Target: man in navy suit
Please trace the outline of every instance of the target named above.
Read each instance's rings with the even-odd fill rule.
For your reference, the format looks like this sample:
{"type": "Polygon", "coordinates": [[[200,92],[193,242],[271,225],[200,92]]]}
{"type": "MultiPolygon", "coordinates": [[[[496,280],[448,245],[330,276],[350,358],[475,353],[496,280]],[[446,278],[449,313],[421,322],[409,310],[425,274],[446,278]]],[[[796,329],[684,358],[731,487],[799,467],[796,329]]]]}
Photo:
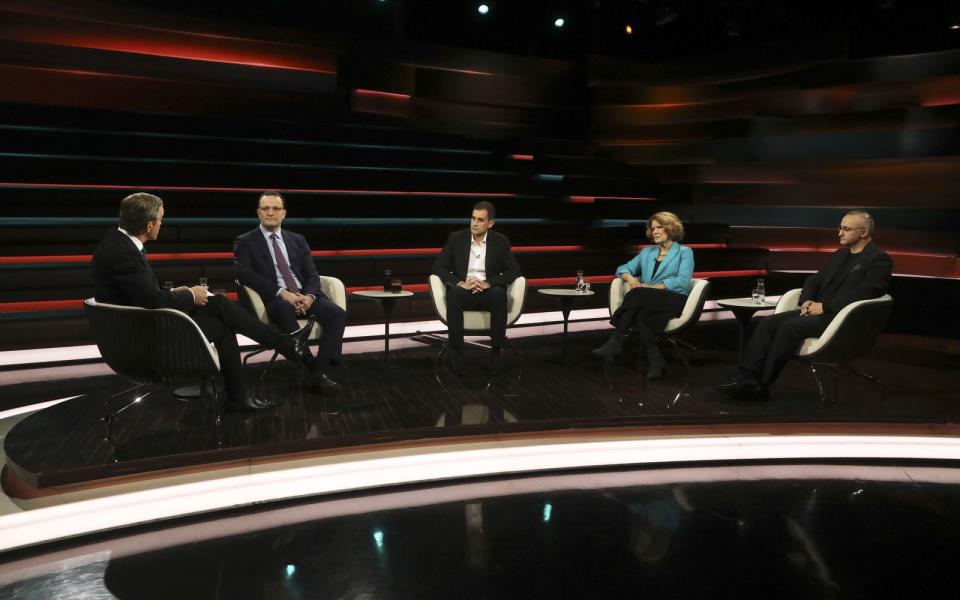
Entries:
{"type": "Polygon", "coordinates": [[[491,341],[492,351],[489,370],[494,373],[499,370],[501,348],[505,338],[507,311],[506,287],[521,275],[520,268],[512,252],[509,239],[504,235],[491,231],[495,223],[495,209],[492,203],[483,200],[473,207],[469,229],[457,231],[450,235],[443,249],[434,262],[432,270],[446,285],[448,340],[452,361],[456,370],[460,371],[464,330],[464,310],[491,311],[491,341]]]}
{"type": "Polygon", "coordinates": [[[874,221],[870,214],[861,210],[853,210],[844,216],[838,231],[840,247],[818,272],[807,278],[801,292],[799,309],[781,313],[760,320],[743,354],[740,366],[740,378],[719,387],[723,390],[738,399],[767,399],[768,389],[805,338],[820,336],[837,313],[849,304],[861,300],[879,297],[886,292],[892,274],[892,262],[889,256],[872,241],[874,221]]]}
{"type": "Polygon", "coordinates": [[[310,248],[303,236],[280,227],[287,213],[283,197],[278,192],[268,191],[259,196],[257,212],[260,223],[259,227],[236,238],[234,248],[235,265],[239,283],[255,290],[263,300],[270,320],[284,331],[295,331],[298,327],[297,318],[314,317],[321,327],[322,333],[316,359],[307,351],[304,355],[304,364],[313,371],[310,386],[318,391],[323,388],[340,389],[341,385],[330,378],[326,372],[331,362],[339,360],[347,313],[321,291],[319,276],[312,257],[310,248]]]}
{"type": "Polygon", "coordinates": [[[244,382],[240,353],[236,338],[237,332],[268,347],[277,349],[290,360],[301,360],[307,339],[308,329],[293,335],[282,334],[272,327],[264,324],[224,296],[208,294],[206,286],[179,287],[164,290],[146,255],[144,244],[157,239],[164,215],[163,201],[153,194],[137,193],[124,198],[120,206],[119,227],[109,230],[95,250],[92,263],[96,298],[98,302],[148,308],[173,308],[187,313],[198,325],[208,340],[214,343],[217,349],[227,397],[227,408],[231,410],[258,410],[272,407],[274,403],[249,395],[244,382]]]}

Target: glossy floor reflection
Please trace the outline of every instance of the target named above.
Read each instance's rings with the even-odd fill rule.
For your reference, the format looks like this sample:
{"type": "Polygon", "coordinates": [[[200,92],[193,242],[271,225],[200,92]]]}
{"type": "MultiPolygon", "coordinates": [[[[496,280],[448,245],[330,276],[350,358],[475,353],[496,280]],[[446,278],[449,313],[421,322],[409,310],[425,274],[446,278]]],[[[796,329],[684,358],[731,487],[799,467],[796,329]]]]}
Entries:
{"type": "Polygon", "coordinates": [[[798,465],[794,464],[599,472],[468,483],[300,504],[128,534],[42,556],[12,556],[0,569],[0,597],[228,598],[509,598],[732,597],[799,598],[924,597],[956,588],[960,575],[954,565],[960,525],[960,470],[917,466],[798,465]]]}
{"type": "MultiPolygon", "coordinates": [[[[107,432],[98,419],[102,400],[125,386],[118,378],[105,388],[34,414],[17,425],[4,440],[7,457],[24,473],[34,474],[30,485],[40,487],[181,466],[380,441],[559,428],[648,424],[775,421],[840,421],[957,422],[960,410],[955,390],[960,388],[960,372],[945,361],[909,361],[910,356],[880,347],[859,366],[881,376],[886,386],[885,402],[872,384],[842,372],[839,399],[820,411],[816,387],[810,373],[800,363],[789,364],[767,403],[731,402],[714,388],[736,369],[731,349],[710,346],[726,339],[705,331],[690,374],[674,358],[663,380],[648,382],[642,377],[643,363],[631,349],[605,369],[588,352],[606,335],[602,331],[570,334],[571,354],[582,359],[573,365],[557,365],[545,359],[555,352],[559,335],[516,340],[517,354],[505,353],[503,372],[493,377],[485,372],[487,350],[470,348],[468,373],[462,377],[434,364],[437,349],[428,345],[397,351],[390,360],[399,367],[384,371],[379,353],[350,356],[334,375],[347,386],[343,393],[314,393],[299,384],[300,367],[280,362],[266,377],[262,395],[278,401],[276,410],[224,415],[219,425],[209,402],[180,400],[168,391],[160,391],[125,411],[107,432]]],[[[133,396],[128,393],[111,401],[119,408],[133,396]]],[[[251,368],[250,380],[259,373],[251,368]]]]}

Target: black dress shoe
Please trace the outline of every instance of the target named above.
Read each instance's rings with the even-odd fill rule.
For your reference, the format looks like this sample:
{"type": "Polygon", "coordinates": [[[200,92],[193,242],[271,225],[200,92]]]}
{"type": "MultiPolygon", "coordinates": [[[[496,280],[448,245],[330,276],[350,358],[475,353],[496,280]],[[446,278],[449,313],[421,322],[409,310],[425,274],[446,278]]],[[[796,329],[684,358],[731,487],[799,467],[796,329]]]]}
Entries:
{"type": "Polygon", "coordinates": [[[752,401],[763,401],[769,399],[769,390],[753,379],[745,378],[740,379],[721,385],[720,389],[736,400],[752,401]]]}
{"type": "Polygon", "coordinates": [[[265,399],[261,399],[246,393],[242,398],[229,400],[225,405],[226,409],[231,412],[248,411],[254,411],[268,409],[275,406],[275,402],[265,399]]]}
{"type": "Polygon", "coordinates": [[[343,389],[343,385],[330,378],[328,375],[321,370],[315,370],[312,374],[308,386],[309,389],[316,392],[321,392],[325,390],[339,391],[343,389]]]}
{"type": "Polygon", "coordinates": [[[316,316],[311,316],[305,326],[298,330],[288,334],[282,334],[280,343],[277,349],[284,357],[291,361],[297,362],[301,361],[307,348],[309,341],[309,337],[316,321],[316,316]]]}

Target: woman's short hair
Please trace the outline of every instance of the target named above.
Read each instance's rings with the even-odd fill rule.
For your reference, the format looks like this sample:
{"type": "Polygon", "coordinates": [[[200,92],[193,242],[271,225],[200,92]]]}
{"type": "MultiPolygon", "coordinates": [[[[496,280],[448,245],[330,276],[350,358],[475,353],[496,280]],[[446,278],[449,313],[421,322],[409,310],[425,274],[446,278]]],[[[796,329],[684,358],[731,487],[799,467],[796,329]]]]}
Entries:
{"type": "Polygon", "coordinates": [[[684,228],[682,223],[677,215],[668,211],[662,211],[654,214],[647,220],[646,231],[646,235],[648,239],[653,240],[652,235],[651,222],[656,221],[662,226],[671,240],[679,241],[683,239],[684,235],[684,228]]]}

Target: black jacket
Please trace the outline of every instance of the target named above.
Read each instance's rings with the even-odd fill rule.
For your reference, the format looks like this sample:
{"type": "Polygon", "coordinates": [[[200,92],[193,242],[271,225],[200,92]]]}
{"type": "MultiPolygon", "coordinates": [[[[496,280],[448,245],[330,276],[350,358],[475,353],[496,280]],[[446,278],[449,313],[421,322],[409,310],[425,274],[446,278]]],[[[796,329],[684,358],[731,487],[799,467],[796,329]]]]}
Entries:
{"type": "Polygon", "coordinates": [[[149,308],[173,308],[188,312],[195,307],[192,291],[187,290],[172,292],[161,288],[156,274],[145,257],[127,235],[117,229],[112,229],[104,237],[95,250],[92,261],[95,295],[98,302],[149,308]]]}
{"type": "Polygon", "coordinates": [[[892,270],[892,259],[874,243],[870,241],[860,253],[851,255],[849,249],[844,247],[837,250],[820,270],[805,281],[800,298],[800,303],[810,300],[823,303],[824,312],[835,314],[851,303],[861,300],[875,298],[884,294],[889,286],[892,270]],[[844,270],[840,273],[840,268],[850,256],[844,270]]]}
{"type": "MultiPolygon", "coordinates": [[[[453,232],[449,237],[443,249],[433,262],[432,273],[438,276],[448,286],[456,285],[466,279],[472,234],[469,229],[453,232]]],[[[512,252],[509,238],[492,230],[487,232],[487,245],[485,261],[486,278],[492,287],[506,287],[521,275],[521,270],[512,252]]]]}

